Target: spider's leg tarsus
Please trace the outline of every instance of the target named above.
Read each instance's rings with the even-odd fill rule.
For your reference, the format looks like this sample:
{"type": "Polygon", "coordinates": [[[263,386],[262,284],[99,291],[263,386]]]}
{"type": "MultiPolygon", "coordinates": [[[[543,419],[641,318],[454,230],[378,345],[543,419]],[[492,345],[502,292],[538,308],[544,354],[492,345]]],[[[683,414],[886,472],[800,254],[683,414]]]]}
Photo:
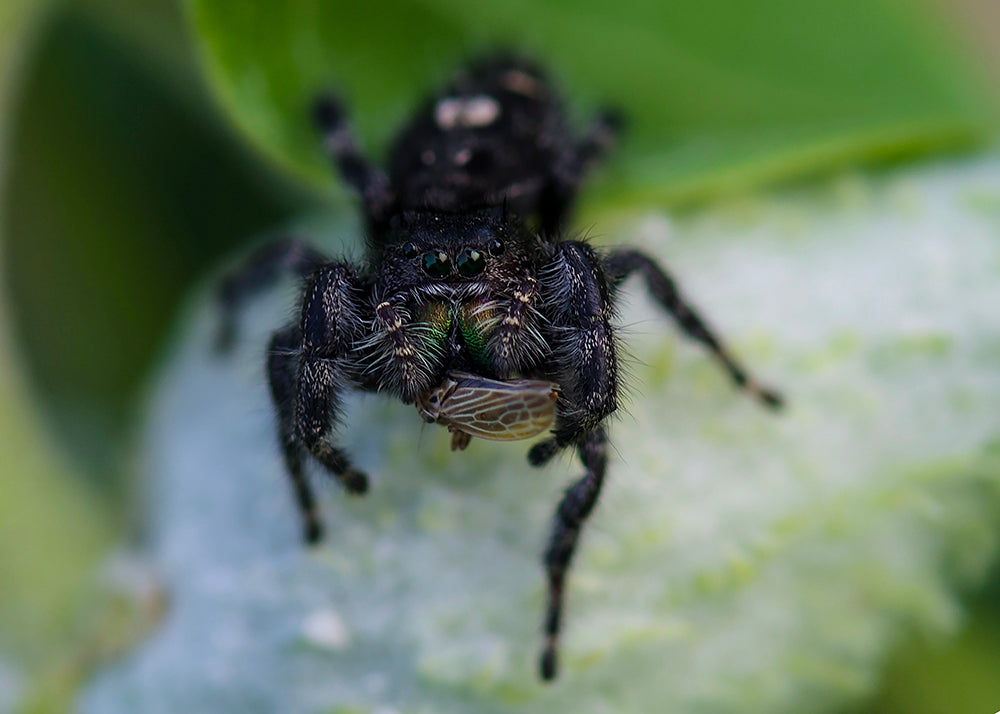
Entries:
{"type": "Polygon", "coordinates": [[[634,272],[641,274],[651,295],[662,307],[670,313],[688,336],[704,345],[727,372],[735,385],[755,398],[769,408],[776,409],[783,407],[784,401],[779,393],[763,385],[749,375],[745,368],[728,350],[707,323],[680,293],[673,278],[652,258],[635,249],[622,249],[612,253],[605,259],[605,267],[610,278],[616,287],[622,283],[634,272]]]}
{"type": "Polygon", "coordinates": [[[341,100],[335,94],[323,94],[315,100],[312,109],[313,124],[326,136],[341,127],[345,122],[345,114],[341,100]]]}
{"type": "Polygon", "coordinates": [[[540,467],[545,465],[562,449],[555,438],[550,438],[532,445],[527,455],[527,459],[532,466],[540,467]]]}
{"type": "Polygon", "coordinates": [[[556,677],[558,670],[558,651],[564,600],[566,574],[576,549],[582,526],[593,510],[599,497],[605,474],[607,461],[606,450],[607,439],[603,428],[598,427],[584,437],[577,446],[578,455],[585,468],[584,475],[567,489],[556,511],[552,532],[544,558],[548,581],[548,602],[544,625],[545,640],[540,661],[540,672],[543,679],[551,680],[556,677]]]}

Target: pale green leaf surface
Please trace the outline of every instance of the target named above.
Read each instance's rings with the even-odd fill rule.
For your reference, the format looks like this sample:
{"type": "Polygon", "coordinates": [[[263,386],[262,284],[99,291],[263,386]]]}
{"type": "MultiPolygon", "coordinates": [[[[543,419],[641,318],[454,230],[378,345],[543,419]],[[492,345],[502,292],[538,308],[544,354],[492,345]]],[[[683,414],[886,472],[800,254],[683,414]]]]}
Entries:
{"type": "MultiPolygon", "coordinates": [[[[586,532],[570,581],[562,679],[545,687],[535,677],[544,589],[539,557],[558,495],[579,468],[568,458],[540,472],[526,466],[523,445],[476,442],[464,453],[450,454],[445,430],[423,426],[412,407],[375,397],[351,398],[341,437],[374,480],[370,495],[356,500],[318,479],[329,535],[325,546],[307,553],[277,452],[261,364],[268,332],[290,314],[292,300],[261,299],[247,315],[245,338],[234,358],[217,359],[208,350],[215,317],[203,299],[196,300],[150,397],[144,444],[154,555],[171,589],[171,610],[162,630],[142,648],[99,678],[82,700],[82,712],[399,712],[768,712],[828,712],[874,687],[883,658],[905,631],[951,631],[961,619],[960,593],[977,583],[995,558],[1000,530],[1000,241],[1000,159],[918,169],[877,181],[846,179],[825,190],[754,202],[678,222],[652,215],[623,237],[671,263],[686,290],[758,372],[787,390],[791,407],[776,417],[735,393],[702,351],[679,340],[634,284],[621,314],[633,361],[629,410],[612,428],[614,450],[604,497],[586,532]]],[[[352,245],[354,227],[328,222],[328,245],[352,245]]]]}
{"type": "Polygon", "coordinates": [[[543,58],[564,81],[580,120],[598,103],[611,103],[628,110],[629,130],[618,169],[601,191],[609,203],[688,202],[787,177],[795,177],[847,164],[964,145],[992,131],[988,102],[922,5],[888,0],[758,0],[680,0],[664,3],[643,0],[470,3],[454,0],[390,1],[367,5],[301,0],[273,3],[226,0],[189,0],[192,20],[211,82],[234,123],[260,148],[286,168],[318,186],[335,182],[309,120],[309,106],[319,92],[335,88],[348,98],[368,147],[381,146],[412,105],[428,91],[429,78],[445,79],[463,59],[487,47],[513,47],[543,58]]]}

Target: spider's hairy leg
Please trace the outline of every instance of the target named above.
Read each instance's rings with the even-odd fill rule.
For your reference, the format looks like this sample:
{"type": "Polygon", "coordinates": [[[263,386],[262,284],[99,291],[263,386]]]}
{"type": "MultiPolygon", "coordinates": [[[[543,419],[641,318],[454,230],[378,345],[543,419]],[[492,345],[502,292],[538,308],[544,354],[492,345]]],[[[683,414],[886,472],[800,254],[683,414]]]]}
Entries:
{"type": "Polygon", "coordinates": [[[584,475],[567,489],[556,511],[552,532],[544,558],[548,581],[548,599],[544,627],[545,640],[540,661],[540,673],[543,679],[551,680],[556,677],[558,669],[558,649],[562,615],[566,574],[576,548],[582,526],[593,510],[599,497],[605,474],[607,461],[606,450],[607,440],[603,427],[598,427],[580,439],[576,449],[585,469],[584,475]]]}
{"type": "Polygon", "coordinates": [[[548,681],[556,677],[558,644],[564,598],[566,574],[576,548],[581,529],[597,502],[606,469],[606,435],[601,422],[618,407],[618,376],[617,347],[612,325],[609,287],[598,256],[585,242],[555,243],[549,260],[540,273],[540,289],[548,320],[547,329],[555,364],[554,377],[560,386],[560,400],[557,404],[557,420],[553,438],[536,444],[529,452],[528,458],[534,466],[543,464],[565,446],[575,445],[586,473],[567,490],[558,508],[544,562],[548,578],[548,606],[544,623],[545,643],[540,662],[541,676],[548,681]]]}
{"type": "Polygon", "coordinates": [[[783,399],[779,393],[765,386],[750,376],[743,366],[733,357],[707,324],[680,293],[673,278],[650,257],[637,250],[627,249],[612,252],[605,261],[606,270],[616,287],[622,283],[634,272],[639,272],[643,277],[650,293],[658,303],[670,313],[688,336],[706,346],[730,376],[735,385],[757,399],[766,406],[777,409],[783,405],[783,399]]]}
{"type": "Polygon", "coordinates": [[[354,469],[345,453],[330,442],[334,424],[341,411],[341,396],[350,385],[348,365],[351,351],[363,328],[361,313],[361,292],[354,271],[346,264],[332,263],[317,271],[311,279],[304,295],[300,328],[302,336],[295,392],[295,434],[310,453],[352,493],[360,494],[368,491],[367,475],[354,469]]]}
{"type": "Polygon", "coordinates": [[[286,271],[298,277],[305,279],[328,260],[324,255],[308,244],[295,238],[284,237],[266,242],[249,255],[241,266],[223,278],[218,287],[216,297],[220,310],[220,324],[215,340],[216,352],[224,353],[231,349],[237,337],[238,313],[246,301],[269,287],[286,271]]]}
{"type": "Polygon", "coordinates": [[[618,405],[618,370],[617,343],[612,324],[612,308],[609,287],[599,258],[585,242],[566,241],[554,244],[551,258],[540,272],[540,288],[548,322],[546,329],[553,356],[554,370],[551,376],[561,387],[554,438],[535,445],[528,454],[532,464],[541,465],[550,459],[558,450],[574,443],[601,423],[618,405]]]}
{"type": "Polygon", "coordinates": [[[568,214],[585,178],[594,167],[616,145],[624,124],[621,114],[613,109],[607,108],[600,111],[593,117],[587,130],[555,164],[551,181],[543,196],[540,208],[541,228],[543,233],[549,236],[558,235],[565,225],[568,214]]]}
{"type": "Polygon", "coordinates": [[[331,95],[324,95],[316,101],[313,108],[313,117],[315,124],[322,134],[326,151],[337,167],[344,182],[361,197],[366,217],[371,227],[379,227],[388,220],[390,211],[396,201],[387,175],[372,164],[362,151],[347,121],[341,100],[331,95]]]}
{"type": "Polygon", "coordinates": [[[316,501],[303,469],[306,453],[295,433],[295,397],[297,366],[297,352],[301,342],[301,331],[297,325],[292,325],[273,334],[268,348],[267,373],[271,395],[277,411],[278,421],[278,433],[286,470],[292,482],[297,502],[304,524],[304,536],[307,543],[316,543],[322,538],[322,525],[317,510],[316,501]]]}

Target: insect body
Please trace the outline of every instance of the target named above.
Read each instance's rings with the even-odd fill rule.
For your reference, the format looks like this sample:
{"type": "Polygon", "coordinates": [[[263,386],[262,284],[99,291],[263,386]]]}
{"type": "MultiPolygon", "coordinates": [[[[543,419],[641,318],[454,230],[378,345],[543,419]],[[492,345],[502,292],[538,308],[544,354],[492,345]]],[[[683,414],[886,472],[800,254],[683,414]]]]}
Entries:
{"type": "Polygon", "coordinates": [[[460,436],[454,446],[462,448],[471,434],[491,438],[526,435],[550,416],[552,386],[559,384],[552,433],[529,449],[528,462],[539,467],[565,448],[577,452],[584,473],[568,487],[557,509],[544,559],[548,589],[540,672],[545,680],[555,677],[567,572],[584,525],[597,503],[607,467],[606,419],[619,407],[618,340],[612,318],[619,285],[635,272],[644,279],[654,300],[673,316],[688,335],[705,345],[738,385],[773,407],[780,398],[752,380],[678,291],[672,278],[650,257],[629,248],[602,253],[566,235],[568,214],[584,177],[617,137],[619,124],[613,111],[598,112],[582,135],[573,132],[553,86],[539,68],[524,60],[493,56],[470,66],[424,104],[391,145],[388,174],[373,165],[361,152],[337,99],[319,101],[315,114],[327,152],[360,201],[367,226],[367,253],[363,262],[330,261],[296,240],[268,246],[221,286],[229,334],[236,306],[283,266],[308,277],[297,321],[273,334],[266,368],[285,462],[305,523],[306,540],[318,541],[322,528],[304,471],[307,459],[316,460],[351,493],[365,493],[369,482],[337,441],[335,426],[342,413],[342,396],[349,389],[384,393],[408,403],[420,402],[425,416],[445,421],[460,436]]]}
{"type": "Polygon", "coordinates": [[[420,415],[429,423],[435,422],[447,426],[453,435],[452,450],[464,450],[472,436],[490,440],[521,440],[537,436],[547,430],[554,422],[558,385],[545,380],[515,379],[504,381],[491,380],[470,373],[450,372],[439,386],[418,397],[416,404],[420,415]]]}

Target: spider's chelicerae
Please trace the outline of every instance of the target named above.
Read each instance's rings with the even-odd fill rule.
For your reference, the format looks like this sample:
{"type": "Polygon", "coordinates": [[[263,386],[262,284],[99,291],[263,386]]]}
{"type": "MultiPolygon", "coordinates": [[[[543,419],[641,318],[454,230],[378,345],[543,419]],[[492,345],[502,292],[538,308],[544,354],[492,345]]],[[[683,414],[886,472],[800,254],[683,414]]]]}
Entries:
{"type": "Polygon", "coordinates": [[[670,313],[689,336],[706,346],[735,382],[770,407],[779,407],[780,397],[752,380],[678,291],[672,277],[650,257],[630,248],[602,252],[566,234],[569,211],[585,175],[616,141],[620,123],[613,111],[599,112],[580,136],[571,131],[563,104],[542,71],[529,61],[495,56],[471,65],[425,104],[394,141],[385,173],[362,155],[339,102],[329,97],[318,102],[315,115],[326,149],[346,183],[360,199],[367,227],[367,255],[360,265],[328,260],[296,240],[273,244],[253,255],[245,268],[225,281],[221,293],[227,316],[223,338],[231,338],[235,306],[282,266],[308,277],[298,321],[274,333],[266,362],[285,462],[305,524],[305,540],[315,543],[322,535],[314,498],[303,471],[307,458],[314,458],[351,493],[364,494],[369,481],[337,442],[335,425],[342,414],[342,395],[352,389],[385,393],[412,404],[456,373],[485,379],[475,386],[488,396],[490,381],[543,380],[557,384],[554,429],[528,451],[528,462],[540,467],[566,447],[576,450],[585,472],[567,488],[557,509],[544,559],[549,591],[540,668],[543,679],[555,678],[566,575],[583,526],[599,498],[607,463],[606,419],[619,407],[619,350],[613,318],[617,289],[633,272],[642,276],[654,300],[670,313]]]}

